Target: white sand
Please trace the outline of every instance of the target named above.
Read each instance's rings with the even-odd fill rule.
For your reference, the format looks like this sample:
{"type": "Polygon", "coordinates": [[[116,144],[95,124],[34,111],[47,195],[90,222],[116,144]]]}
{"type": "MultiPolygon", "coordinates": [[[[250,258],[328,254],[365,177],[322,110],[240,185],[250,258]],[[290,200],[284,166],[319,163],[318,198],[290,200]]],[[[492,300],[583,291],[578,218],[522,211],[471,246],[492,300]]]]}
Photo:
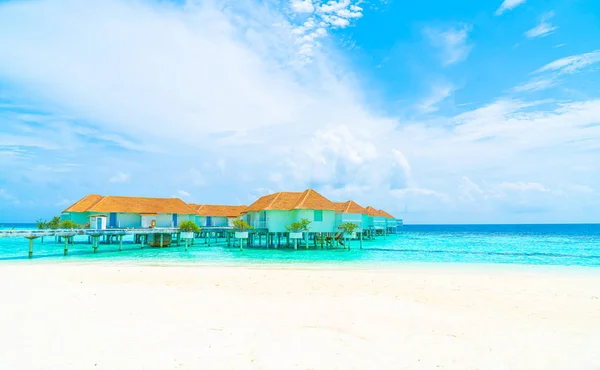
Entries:
{"type": "Polygon", "coordinates": [[[0,265],[0,369],[363,369],[600,369],[600,272],[571,269],[547,271],[531,268],[408,267],[383,271],[321,269],[315,270],[230,267],[162,267],[63,263],[0,265]]]}

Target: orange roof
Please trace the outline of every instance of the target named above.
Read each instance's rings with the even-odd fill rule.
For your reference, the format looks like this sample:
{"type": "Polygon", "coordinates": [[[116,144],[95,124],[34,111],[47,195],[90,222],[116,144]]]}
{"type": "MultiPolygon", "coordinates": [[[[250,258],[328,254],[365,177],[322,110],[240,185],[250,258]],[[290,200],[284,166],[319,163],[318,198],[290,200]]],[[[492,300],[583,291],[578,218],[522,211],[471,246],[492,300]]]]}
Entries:
{"type": "Polygon", "coordinates": [[[394,219],[395,219],[395,217],[383,210],[379,210],[380,214],[381,215],[387,218],[394,219]]]}
{"type": "Polygon", "coordinates": [[[370,206],[368,206],[364,209],[366,209],[368,215],[374,217],[385,217],[380,212],[380,211],[370,206]]]}
{"type": "Polygon", "coordinates": [[[100,201],[103,197],[100,195],[94,194],[90,194],[80,200],[74,204],[72,205],[64,211],[62,212],[86,212],[86,210],[94,205],[100,201]]]}
{"type": "Polygon", "coordinates": [[[298,209],[321,210],[336,210],[336,205],[317,192],[311,189],[309,189],[302,192],[280,192],[264,196],[260,198],[244,210],[244,212],[253,212],[267,210],[293,210],[298,209]]]}
{"type": "Polygon", "coordinates": [[[359,205],[355,202],[350,200],[351,201],[343,202],[333,202],[333,203],[336,208],[336,212],[341,213],[364,214],[368,214],[368,211],[363,207],[359,205]]]}
{"type": "Polygon", "coordinates": [[[189,214],[195,214],[195,211],[179,198],[150,198],[136,197],[88,195],[62,212],[104,212],[109,213],[113,212],[120,213],[166,213],[189,214]]]}
{"type": "Polygon", "coordinates": [[[198,216],[228,217],[239,217],[244,210],[246,209],[246,205],[237,206],[225,205],[212,205],[204,204],[200,205],[196,204],[189,204],[195,211],[198,216]]]}

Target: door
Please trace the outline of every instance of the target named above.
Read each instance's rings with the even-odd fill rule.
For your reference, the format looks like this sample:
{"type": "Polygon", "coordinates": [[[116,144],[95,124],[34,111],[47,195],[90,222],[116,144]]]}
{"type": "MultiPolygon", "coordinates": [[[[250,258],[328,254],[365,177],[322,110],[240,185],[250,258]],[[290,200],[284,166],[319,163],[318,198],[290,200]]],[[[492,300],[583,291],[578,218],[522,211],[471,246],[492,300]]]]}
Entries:
{"type": "Polygon", "coordinates": [[[178,216],[177,214],[173,214],[172,217],[173,222],[172,220],[173,227],[177,227],[178,225],[178,216]]]}
{"type": "Polygon", "coordinates": [[[212,225],[212,218],[211,216],[207,216],[206,219],[206,227],[211,227],[212,225]]]}
{"type": "Polygon", "coordinates": [[[110,213],[109,216],[109,228],[113,228],[117,227],[117,213],[110,213]]]}
{"type": "Polygon", "coordinates": [[[102,228],[102,219],[103,218],[99,217],[97,219],[97,225],[96,229],[101,230],[102,228]]]}

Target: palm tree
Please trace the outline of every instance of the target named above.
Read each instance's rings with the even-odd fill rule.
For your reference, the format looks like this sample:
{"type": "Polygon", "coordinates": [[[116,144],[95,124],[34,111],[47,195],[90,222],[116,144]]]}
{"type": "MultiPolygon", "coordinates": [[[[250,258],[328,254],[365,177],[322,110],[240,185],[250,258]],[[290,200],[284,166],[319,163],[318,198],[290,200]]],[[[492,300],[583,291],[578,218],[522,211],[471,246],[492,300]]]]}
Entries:
{"type": "Polygon", "coordinates": [[[59,229],[61,221],[59,216],[55,216],[51,219],[52,220],[48,222],[47,227],[53,230],[59,229]]]}
{"type": "Polygon", "coordinates": [[[47,222],[40,219],[36,221],[36,225],[39,230],[42,230],[46,228],[47,224],[47,222]]]}

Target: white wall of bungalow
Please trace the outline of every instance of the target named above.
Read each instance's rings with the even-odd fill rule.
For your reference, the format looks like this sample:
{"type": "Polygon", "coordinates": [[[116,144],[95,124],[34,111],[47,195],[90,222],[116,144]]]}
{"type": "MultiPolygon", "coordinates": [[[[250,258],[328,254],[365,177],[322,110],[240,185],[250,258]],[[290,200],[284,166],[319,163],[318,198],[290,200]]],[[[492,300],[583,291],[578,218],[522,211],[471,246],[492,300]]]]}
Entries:
{"type": "Polygon", "coordinates": [[[83,198],[63,211],[61,215],[61,220],[71,220],[80,225],[85,225],[93,229],[98,228],[97,218],[106,217],[106,228],[137,228],[148,227],[154,222],[156,227],[176,227],[183,221],[195,221],[195,212],[184,202],[177,198],[152,198],[109,196],[102,196],[92,194],[83,198]]]}
{"type": "Polygon", "coordinates": [[[356,231],[360,232],[364,230],[369,228],[369,216],[367,210],[353,201],[349,201],[345,202],[333,202],[336,207],[336,229],[343,223],[347,223],[349,222],[358,225],[358,229],[356,231]]]}
{"type": "Polygon", "coordinates": [[[243,219],[257,229],[266,229],[270,232],[289,232],[285,227],[294,222],[299,222],[303,219],[307,219],[311,222],[309,226],[309,232],[336,232],[336,223],[335,208],[332,202],[312,189],[309,189],[303,192],[281,192],[268,195],[262,197],[248,207],[244,212],[243,219]]]}

